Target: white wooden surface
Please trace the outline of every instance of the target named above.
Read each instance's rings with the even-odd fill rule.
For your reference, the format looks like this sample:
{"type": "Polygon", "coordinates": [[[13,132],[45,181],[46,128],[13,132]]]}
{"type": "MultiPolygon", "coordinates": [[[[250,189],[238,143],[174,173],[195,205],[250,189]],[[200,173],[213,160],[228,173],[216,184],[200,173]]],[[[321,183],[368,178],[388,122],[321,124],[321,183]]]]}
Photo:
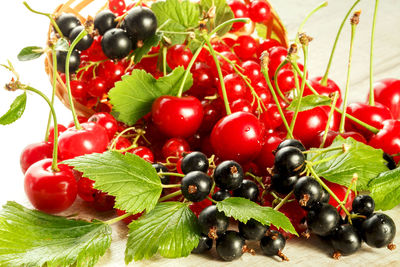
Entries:
{"type": "MultiPolygon", "coordinates": [[[[359,252],[352,256],[336,261],[329,257],[331,251],[328,246],[315,237],[307,241],[300,239],[289,241],[284,252],[290,258],[290,262],[280,263],[279,260],[262,256],[245,255],[239,260],[227,263],[217,260],[213,253],[202,256],[192,255],[186,258],[171,260],[156,257],[152,260],[129,264],[135,266],[250,266],[274,265],[281,264],[285,266],[314,266],[323,264],[327,266],[358,266],[367,264],[371,266],[400,266],[400,258],[398,250],[391,252],[385,249],[372,249],[364,244],[359,252]]],[[[29,45],[44,46],[48,22],[47,18],[32,14],[26,10],[21,1],[6,1],[1,4],[0,13],[0,64],[9,59],[13,62],[20,73],[22,81],[46,92],[50,92],[50,85],[43,69],[43,60],[25,63],[18,62],[16,56],[20,49],[29,45]]],[[[10,126],[0,126],[0,205],[5,204],[7,200],[13,200],[25,205],[30,206],[23,192],[23,176],[19,168],[19,155],[24,146],[30,143],[42,140],[47,119],[48,109],[42,100],[36,96],[30,94],[25,114],[22,119],[10,126]]],[[[400,24],[400,1],[396,0],[381,1],[376,29],[375,52],[375,79],[390,77],[400,78],[400,38],[398,31],[400,24]]],[[[323,74],[333,41],[341,20],[353,1],[347,0],[330,0],[329,5],[311,18],[303,30],[315,39],[310,45],[310,77],[323,74]]],[[[368,89],[369,47],[370,31],[374,1],[363,1],[359,4],[358,9],[362,9],[361,21],[357,32],[352,72],[350,101],[365,101],[368,89]]],[[[307,13],[321,1],[318,0],[270,0],[288,28],[290,38],[295,36],[297,27],[307,13]]],[[[124,266],[123,257],[126,237],[126,227],[122,224],[114,225],[113,242],[111,248],[99,262],[98,266],[124,266]]],[[[349,44],[350,27],[346,25],[339,43],[330,77],[344,88],[349,44]]],[[[50,12],[61,2],[57,0],[30,0],[29,4],[37,10],[50,12]]],[[[17,94],[0,90],[0,114],[4,113],[17,94]]],[[[60,122],[67,124],[70,120],[70,113],[57,100],[56,105],[60,122]]],[[[11,76],[6,71],[0,69],[0,85],[5,84],[11,76]]],[[[400,207],[388,212],[396,221],[400,222],[400,207]]],[[[82,203],[79,201],[66,213],[70,214],[81,209],[82,203]]],[[[89,211],[80,211],[82,217],[100,216],[89,211]]],[[[400,233],[394,241],[399,245],[400,233]]]]}

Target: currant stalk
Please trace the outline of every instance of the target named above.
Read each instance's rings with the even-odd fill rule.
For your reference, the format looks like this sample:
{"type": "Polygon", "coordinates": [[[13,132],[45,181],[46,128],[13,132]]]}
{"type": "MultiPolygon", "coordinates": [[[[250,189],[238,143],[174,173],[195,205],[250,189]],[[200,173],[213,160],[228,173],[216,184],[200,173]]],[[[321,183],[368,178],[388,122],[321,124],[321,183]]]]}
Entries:
{"type": "Polygon", "coordinates": [[[278,205],[274,207],[274,210],[278,211],[285,203],[287,203],[290,198],[293,194],[293,190],[285,196],[286,197],[282,199],[278,205]]]}
{"type": "MultiPolygon", "coordinates": [[[[167,47],[165,46],[163,46],[162,49],[163,66],[163,75],[166,76],[167,74],[167,63],[166,59],[167,55],[167,47]]],[[[184,82],[183,83],[184,85],[184,82]]]]}
{"type": "Polygon", "coordinates": [[[369,80],[370,84],[369,101],[369,105],[371,106],[375,106],[374,94],[373,83],[373,55],[374,47],[375,29],[376,21],[378,5],[379,4],[379,0],[375,0],[375,5],[373,19],[371,34],[370,56],[370,71],[369,69],[370,75],[369,80]]]}
{"type": "Polygon", "coordinates": [[[159,202],[161,202],[172,198],[178,196],[182,195],[182,191],[180,190],[177,191],[172,193],[164,196],[165,197],[161,197],[158,201],[159,202]]]}
{"type": "Polygon", "coordinates": [[[339,95],[338,92],[335,92],[333,98],[331,105],[331,108],[329,113],[328,118],[324,132],[323,138],[321,143],[320,148],[323,148],[325,144],[328,133],[329,132],[330,124],[332,120],[335,109],[336,103],[339,95]]]}

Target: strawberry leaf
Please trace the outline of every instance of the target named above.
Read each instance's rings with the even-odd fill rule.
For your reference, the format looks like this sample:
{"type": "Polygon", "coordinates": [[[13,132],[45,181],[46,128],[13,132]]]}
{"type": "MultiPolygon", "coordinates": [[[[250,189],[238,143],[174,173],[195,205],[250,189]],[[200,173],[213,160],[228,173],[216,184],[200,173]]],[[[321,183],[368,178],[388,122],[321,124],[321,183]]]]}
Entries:
{"type": "MultiPolygon", "coordinates": [[[[328,96],[320,95],[306,95],[308,96],[304,96],[301,98],[300,109],[299,111],[304,111],[312,109],[319,106],[327,106],[331,105],[332,100],[328,96]]],[[[299,98],[295,98],[288,107],[287,109],[293,111],[295,111],[299,101],[299,98]]]]}
{"type": "Polygon", "coordinates": [[[248,220],[252,219],[256,220],[265,225],[274,225],[277,229],[281,228],[285,231],[289,232],[293,234],[298,235],[290,221],[284,214],[269,207],[261,206],[247,199],[238,197],[231,197],[219,202],[218,202],[216,206],[219,211],[224,212],[226,216],[231,217],[244,223],[247,223],[248,220]]]}
{"type": "Polygon", "coordinates": [[[375,210],[389,210],[400,204],[400,197],[399,199],[400,193],[400,168],[396,168],[396,169],[388,171],[382,173],[376,178],[370,181],[368,185],[370,189],[371,193],[371,197],[375,200],[375,210]]]}
{"type": "Polygon", "coordinates": [[[40,57],[44,52],[43,48],[36,46],[29,46],[22,49],[17,56],[18,60],[23,61],[27,61],[35,59],[40,57]]]}
{"type": "Polygon", "coordinates": [[[150,211],[155,207],[162,191],[162,185],[159,177],[156,171],[150,163],[135,155],[130,153],[123,154],[113,151],[108,151],[101,154],[96,153],[77,157],[63,162],[75,168],[73,169],[83,172],[83,176],[95,181],[94,188],[98,189],[111,195],[116,197],[115,208],[123,210],[133,213],[138,213],[144,210],[150,211]]]}
{"type": "MultiPolygon", "coordinates": [[[[142,70],[133,70],[131,75],[125,76],[122,77],[122,81],[117,82],[114,88],[109,91],[110,102],[113,106],[113,114],[118,120],[132,126],[138,120],[151,111],[152,102],[162,95],[170,95],[174,96],[178,93],[185,71],[183,67],[177,67],[169,75],[156,79],[150,74],[142,70]]],[[[184,91],[188,90],[193,85],[193,79],[190,72],[184,86],[184,91]]]]}
{"type": "MultiPolygon", "coordinates": [[[[207,21],[207,27],[209,32],[213,30],[216,27],[224,22],[234,18],[234,15],[231,9],[225,0],[201,0],[200,2],[200,6],[202,10],[202,12],[207,14],[210,10],[214,10],[215,11],[215,15],[213,20],[213,24],[212,26],[210,20],[207,21]]],[[[232,25],[233,24],[230,24],[220,29],[217,33],[220,36],[222,36],[229,31],[232,25]]]]}
{"type": "Polygon", "coordinates": [[[25,110],[27,97],[25,91],[24,93],[20,95],[14,100],[9,109],[4,115],[0,117],[0,125],[7,125],[12,123],[19,119],[23,114],[25,110]]]}
{"type": "Polygon", "coordinates": [[[175,258],[188,256],[193,249],[198,245],[200,234],[197,218],[189,208],[187,204],[178,202],[164,202],[158,204],[152,211],[144,215],[138,220],[132,222],[129,226],[130,229],[125,254],[125,259],[126,265],[133,260],[149,259],[158,252],[161,256],[169,258],[175,258]]]}
{"type": "Polygon", "coordinates": [[[80,220],[72,220],[57,216],[50,215],[34,210],[30,210],[14,202],[8,202],[0,213],[0,266],[55,266],[94,266],[102,255],[104,254],[111,244],[111,226],[99,221],[88,222],[80,220]]]}

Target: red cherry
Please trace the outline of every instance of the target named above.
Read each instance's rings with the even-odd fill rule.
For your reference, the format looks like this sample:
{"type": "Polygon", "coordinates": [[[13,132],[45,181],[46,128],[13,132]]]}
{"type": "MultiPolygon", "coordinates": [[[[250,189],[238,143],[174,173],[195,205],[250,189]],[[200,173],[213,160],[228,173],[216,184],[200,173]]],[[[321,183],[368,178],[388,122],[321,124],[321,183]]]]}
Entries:
{"type": "MultiPolygon", "coordinates": [[[[325,139],[324,147],[327,147],[331,145],[336,137],[339,136],[344,137],[342,138],[346,139],[350,137],[359,142],[366,144],[367,142],[366,140],[360,133],[351,131],[342,133],[340,133],[337,131],[333,131],[329,130],[327,134],[326,141],[325,139]]],[[[321,144],[323,140],[324,131],[323,131],[318,134],[318,136],[313,143],[312,141],[312,147],[320,147],[321,144]]]]}
{"type": "Polygon", "coordinates": [[[57,213],[65,210],[71,206],[75,200],[77,195],[77,183],[71,170],[67,165],[59,164],[58,166],[60,170],[59,172],[55,172],[51,169],[52,159],[44,159],[37,162],[30,167],[26,172],[24,181],[25,191],[29,200],[36,209],[49,213],[57,213]]]}
{"type": "Polygon", "coordinates": [[[204,116],[200,127],[198,132],[205,133],[210,133],[213,127],[218,121],[222,116],[224,113],[224,108],[222,100],[218,98],[214,100],[204,100],[201,102],[203,107],[204,116]]]}
{"type": "Polygon", "coordinates": [[[250,19],[254,22],[261,22],[268,21],[271,17],[271,8],[267,2],[265,1],[256,0],[251,2],[249,9],[249,15],[250,19]]]}
{"type": "Polygon", "coordinates": [[[237,39],[233,48],[234,51],[238,57],[245,60],[248,59],[252,58],[255,54],[257,49],[257,44],[255,40],[251,36],[247,35],[242,35],[237,38],[237,39]]]}
{"type": "MultiPolygon", "coordinates": [[[[49,133],[48,140],[51,144],[52,143],[54,142],[54,126],[51,126],[49,129],[49,133]]],[[[56,124],[58,125],[57,129],[58,127],[58,136],[67,129],[64,125],[60,124],[56,124]]]]}
{"type": "Polygon", "coordinates": [[[59,146],[60,158],[64,160],[87,154],[96,153],[101,153],[105,151],[107,147],[109,141],[107,132],[105,128],[98,124],[91,122],[86,123],[81,123],[82,130],[78,130],[75,128],[70,128],[61,134],[59,138],[59,146]]]}
{"type": "Polygon", "coordinates": [[[237,112],[226,116],[217,122],[212,131],[210,138],[212,147],[216,155],[223,160],[235,160],[242,163],[245,162],[250,161],[256,157],[261,150],[263,143],[263,134],[264,130],[261,123],[253,114],[245,112],[237,112]]]}
{"type": "Polygon", "coordinates": [[[205,88],[212,87],[214,84],[214,76],[209,66],[204,63],[200,62],[196,62],[198,63],[195,63],[192,69],[193,79],[193,83],[196,87],[205,88]]]}
{"type": "Polygon", "coordinates": [[[126,5],[124,0],[109,0],[108,5],[109,10],[118,15],[119,16],[123,15],[126,8],[126,5]]]}
{"type": "Polygon", "coordinates": [[[260,40],[259,47],[258,45],[257,52],[257,58],[260,58],[262,54],[262,52],[267,51],[269,54],[271,50],[271,49],[275,47],[282,46],[279,41],[278,41],[274,39],[266,39],[264,40],[260,40]]]}
{"type": "Polygon", "coordinates": [[[81,177],[78,181],[77,183],[78,189],[78,194],[80,198],[87,202],[93,202],[94,200],[95,195],[98,193],[98,190],[93,188],[94,182],[94,181],[90,179],[85,177],[81,177]]]}
{"type": "Polygon", "coordinates": [[[209,199],[205,199],[199,202],[195,202],[189,205],[189,207],[196,216],[199,216],[200,212],[205,208],[213,204],[212,203],[209,199]]]}
{"type": "MultiPolygon", "coordinates": [[[[330,182],[324,179],[323,180],[325,183],[341,201],[343,201],[346,195],[347,189],[349,189],[345,186],[330,182]]],[[[355,197],[355,193],[351,189],[346,200],[345,206],[348,211],[352,211],[352,203],[355,197]]],[[[330,197],[329,204],[335,207],[338,207],[338,211],[340,211],[341,216],[345,216],[345,212],[340,207],[338,202],[332,197],[330,197]]]]}
{"type": "Polygon", "coordinates": [[[287,56],[287,52],[286,48],[278,46],[279,47],[274,47],[274,48],[270,50],[269,57],[269,61],[270,59],[268,66],[269,69],[268,72],[270,78],[273,78],[277,69],[281,63],[285,60],[287,56]]]}
{"type": "MultiPolygon", "coordinates": [[[[82,116],[78,116],[78,122],[80,123],[84,123],[88,121],[88,118],[82,116]]],[[[67,128],[70,128],[75,126],[75,125],[74,121],[71,121],[67,126],[67,128]]]]}
{"type": "Polygon", "coordinates": [[[88,122],[93,122],[98,124],[104,127],[106,130],[107,131],[109,140],[111,140],[114,136],[117,131],[118,127],[116,119],[110,114],[105,112],[100,112],[92,115],[88,120],[88,122]]]}
{"type": "Polygon", "coordinates": [[[275,157],[273,151],[275,151],[278,146],[283,140],[282,138],[275,133],[271,133],[273,134],[267,134],[265,138],[265,142],[261,150],[261,151],[255,160],[256,163],[263,172],[263,173],[267,173],[267,168],[272,168],[274,164],[274,159],[275,157]]]}
{"type": "Polygon", "coordinates": [[[167,140],[163,146],[162,148],[162,152],[163,156],[165,159],[169,157],[181,157],[184,152],[189,152],[190,150],[189,144],[184,140],[186,139],[178,138],[172,138],[168,140],[167,140]]]}
{"type": "Polygon", "coordinates": [[[186,69],[193,56],[192,52],[191,51],[187,46],[183,45],[175,45],[168,49],[167,58],[166,58],[168,66],[172,69],[173,69],[179,66],[183,66],[186,69]]]}
{"type": "Polygon", "coordinates": [[[183,97],[167,96],[161,96],[154,101],[152,107],[152,120],[161,132],[170,137],[188,137],[194,134],[200,126],[203,118],[203,109],[201,103],[197,98],[190,96],[183,97]]]}
{"type": "Polygon", "coordinates": [[[273,129],[271,130],[278,128],[283,122],[278,109],[276,105],[274,104],[268,104],[266,107],[267,110],[262,113],[260,117],[260,121],[264,124],[265,129],[273,129]]]}
{"type": "Polygon", "coordinates": [[[20,164],[22,172],[25,174],[28,168],[35,163],[43,159],[52,158],[53,148],[53,144],[50,142],[46,142],[42,141],[37,143],[30,144],[24,148],[20,156],[20,164]]]}
{"type": "Polygon", "coordinates": [[[375,101],[380,103],[385,106],[388,107],[392,114],[394,119],[400,119],[400,80],[387,78],[389,79],[384,79],[379,81],[374,84],[374,93],[375,101]]]}
{"type": "MultiPolygon", "coordinates": [[[[295,79],[292,68],[287,65],[279,71],[277,75],[277,80],[279,87],[282,92],[282,93],[286,93],[290,91],[295,88],[296,88],[295,79]]],[[[301,86],[302,78],[298,75],[299,86],[301,86]]],[[[304,70],[302,69],[304,68],[302,64],[298,63],[300,70],[304,70]]]]}
{"type": "Polygon", "coordinates": [[[131,153],[136,155],[149,162],[152,163],[154,162],[154,156],[151,150],[148,148],[144,146],[138,146],[130,151],[131,153]]]}
{"type": "MultiPolygon", "coordinates": [[[[382,149],[389,155],[400,154],[400,121],[396,120],[387,120],[383,122],[383,127],[376,135],[372,136],[367,144],[375,148],[382,149]]],[[[394,159],[396,163],[400,161],[400,156],[395,156],[394,159]]]]}
{"type": "MultiPolygon", "coordinates": [[[[238,0],[234,0],[229,2],[228,3],[236,19],[237,18],[245,18],[249,17],[248,10],[246,4],[238,0]]],[[[243,27],[246,24],[242,22],[234,22],[232,26],[232,31],[236,31],[243,27]]]]}
{"type": "MultiPolygon", "coordinates": [[[[321,85],[320,82],[322,78],[323,77],[316,77],[309,80],[311,86],[321,95],[329,96],[337,91],[339,95],[337,102],[336,103],[336,107],[340,107],[343,101],[341,95],[341,91],[338,85],[332,80],[328,79],[327,81],[327,85],[325,86],[321,85]]],[[[304,92],[304,96],[313,94],[310,89],[306,87],[304,92]]]]}

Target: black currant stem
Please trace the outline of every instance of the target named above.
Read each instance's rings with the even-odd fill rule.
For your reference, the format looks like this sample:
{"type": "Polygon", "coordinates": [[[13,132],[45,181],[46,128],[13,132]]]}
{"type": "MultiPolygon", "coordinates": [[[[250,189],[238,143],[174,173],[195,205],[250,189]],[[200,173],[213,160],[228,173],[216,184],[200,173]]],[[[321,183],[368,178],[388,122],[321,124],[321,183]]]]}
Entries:
{"type": "MultiPolygon", "coordinates": [[[[356,123],[362,126],[368,130],[375,134],[379,132],[379,129],[376,128],[366,123],[351,115],[346,113],[346,118],[347,118],[356,123]]],[[[319,94],[312,86],[307,80],[306,83],[307,86],[313,94],[318,95],[320,95],[319,94]]],[[[298,74],[302,75],[302,73],[300,69],[298,68],[297,64],[292,64],[293,68],[295,69],[298,74]]],[[[340,108],[335,107],[335,111],[340,113],[341,114],[342,114],[342,110],[338,109],[340,108]]]]}
{"type": "Polygon", "coordinates": [[[263,190],[264,189],[265,191],[265,186],[262,181],[262,177],[257,176],[251,173],[252,172],[247,172],[246,171],[245,176],[249,176],[259,183],[263,190]]]}
{"type": "MultiPolygon", "coordinates": [[[[51,102],[52,106],[54,106],[55,94],[57,80],[57,76],[55,75],[53,75],[52,80],[52,91],[51,102]]],[[[52,47],[52,54],[53,70],[53,74],[57,73],[57,60],[56,53],[54,47],[52,47]]],[[[49,133],[52,117],[52,113],[50,110],[49,115],[46,129],[45,136],[45,141],[48,141],[49,133]]]]}
{"type": "Polygon", "coordinates": [[[311,16],[322,8],[328,6],[328,1],[324,1],[316,7],[309,13],[307,15],[300,25],[297,32],[296,40],[298,40],[298,34],[302,32],[303,32],[303,28],[304,26],[311,16]]]}
{"type": "Polygon", "coordinates": [[[347,13],[340,26],[333,45],[328,63],[326,69],[325,73],[323,77],[320,82],[321,85],[326,86],[327,84],[329,72],[332,62],[333,58],[336,48],[337,44],[343,28],[346,22],[352,11],[355,7],[361,0],[356,0],[350,9],[347,13]]]}
{"type": "Polygon", "coordinates": [[[268,67],[263,64],[262,64],[261,68],[261,72],[262,72],[266,81],[270,91],[278,110],[281,117],[284,125],[288,133],[289,138],[294,139],[293,134],[291,130],[284,114],[281,106],[278,99],[274,89],[271,83],[270,79],[268,75],[268,67]]]}
{"type": "Polygon", "coordinates": [[[344,133],[345,131],[345,121],[346,117],[348,96],[350,83],[350,79],[351,67],[352,59],[354,44],[354,39],[356,31],[356,28],[357,24],[355,23],[351,23],[351,33],[350,46],[348,63],[347,74],[345,91],[343,103],[341,120],[340,122],[339,129],[339,133],[344,133]]]}
{"type": "MultiPolygon", "coordinates": [[[[167,47],[165,46],[163,46],[162,50],[163,66],[163,75],[166,76],[167,74],[167,64],[166,60],[167,54],[167,47]]],[[[183,83],[184,85],[185,80],[183,83]]]]}
{"type": "Polygon", "coordinates": [[[171,172],[159,172],[158,175],[161,176],[174,176],[183,178],[185,175],[183,174],[171,172]]]}
{"type": "Polygon", "coordinates": [[[124,219],[129,217],[130,216],[134,215],[134,213],[126,213],[122,215],[112,219],[105,221],[103,222],[106,224],[111,225],[120,221],[124,219]]]}
{"type": "Polygon", "coordinates": [[[313,166],[327,162],[332,160],[338,157],[343,154],[338,153],[338,154],[333,155],[326,158],[321,159],[321,160],[316,161],[312,161],[318,154],[314,156],[312,160],[310,162],[309,160],[309,165],[313,166]]]}
{"type": "Polygon", "coordinates": [[[353,177],[349,186],[346,191],[346,193],[343,201],[344,205],[347,201],[347,199],[353,186],[354,186],[354,190],[356,195],[357,195],[356,187],[356,183],[358,178],[358,176],[355,172],[353,175],[353,177]]]}
{"type": "Polygon", "coordinates": [[[278,94],[285,102],[289,104],[290,102],[282,92],[279,86],[277,76],[278,76],[278,72],[287,64],[290,62],[286,59],[278,66],[278,67],[275,72],[274,76],[274,80],[275,88],[278,93],[278,94]]]}
{"type": "Polygon", "coordinates": [[[28,86],[21,88],[22,89],[33,92],[37,94],[43,98],[47,103],[49,105],[53,120],[54,126],[54,138],[53,147],[52,162],[51,169],[55,172],[56,172],[60,171],[58,167],[57,160],[58,162],[58,127],[56,114],[53,106],[51,102],[46,95],[45,95],[40,91],[32,87],[28,86]]]}
{"type": "Polygon", "coordinates": [[[212,203],[217,204],[218,204],[218,201],[217,201],[213,199],[208,196],[206,198],[212,202],[212,203]]]}
{"type": "Polygon", "coordinates": [[[343,203],[336,195],[322,180],[315,171],[313,167],[308,162],[306,166],[307,167],[312,175],[323,188],[332,196],[334,200],[338,202],[341,207],[346,214],[350,218],[351,215],[349,211],[348,211],[343,203]]]}
{"type": "Polygon", "coordinates": [[[320,148],[323,148],[325,144],[328,133],[329,132],[330,124],[332,120],[334,114],[335,108],[338,98],[339,95],[338,92],[335,92],[333,98],[331,105],[331,108],[329,113],[328,118],[324,132],[323,138],[321,144],[320,143],[320,148]]]}
{"type": "Polygon", "coordinates": [[[177,191],[172,193],[164,196],[159,199],[158,202],[161,202],[172,198],[178,196],[182,195],[182,191],[180,190],[177,191]]]}
{"type": "Polygon", "coordinates": [[[181,184],[172,184],[166,185],[162,184],[162,188],[176,188],[181,187],[181,184]]]}
{"type": "MultiPolygon", "coordinates": [[[[84,28],[75,39],[70,46],[67,53],[65,67],[66,84],[67,88],[69,103],[73,117],[74,122],[76,130],[81,130],[82,128],[78,120],[73,101],[70,84],[69,64],[71,53],[72,55],[73,50],[76,45],[82,38],[88,34],[86,30],[84,28]]],[[[55,75],[54,72],[53,75],[55,75]]]]}
{"type": "Polygon", "coordinates": [[[49,18],[51,23],[61,38],[63,35],[60,29],[57,24],[53,18],[51,14],[47,13],[40,12],[35,10],[30,7],[26,1],[23,2],[23,3],[28,10],[36,14],[43,15],[49,18]]]}
{"type": "Polygon", "coordinates": [[[278,205],[274,207],[274,210],[278,211],[285,203],[287,203],[290,198],[293,194],[293,191],[292,191],[286,195],[285,198],[282,199],[278,205]]]}
{"type": "Polygon", "coordinates": [[[370,56],[370,68],[369,70],[370,74],[369,81],[370,85],[369,100],[369,105],[371,106],[375,106],[374,94],[373,83],[373,75],[374,77],[373,68],[373,57],[374,47],[375,29],[376,23],[377,11],[379,3],[379,0],[375,0],[375,5],[373,18],[371,34],[370,56]]]}
{"type": "Polygon", "coordinates": [[[310,150],[304,151],[301,153],[305,154],[316,153],[318,155],[322,153],[331,152],[329,151],[343,150],[343,147],[341,146],[338,146],[334,147],[321,148],[310,150]]]}

